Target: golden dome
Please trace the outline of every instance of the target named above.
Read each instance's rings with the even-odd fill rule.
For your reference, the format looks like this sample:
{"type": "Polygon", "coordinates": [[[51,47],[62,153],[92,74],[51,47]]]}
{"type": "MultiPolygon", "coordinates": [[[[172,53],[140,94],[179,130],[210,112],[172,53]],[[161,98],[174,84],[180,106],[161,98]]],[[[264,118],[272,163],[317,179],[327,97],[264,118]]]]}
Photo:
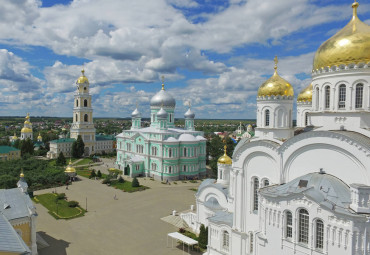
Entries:
{"type": "Polygon", "coordinates": [[[15,135],[17,134],[15,132],[14,135],[12,138],[13,140],[17,140],[19,138],[15,135]]]}
{"type": "Polygon", "coordinates": [[[24,127],[24,128],[21,129],[21,132],[24,133],[32,133],[32,129],[24,127]]]}
{"type": "Polygon", "coordinates": [[[28,115],[24,118],[28,120],[30,117],[28,112],[27,114],[28,115]]]}
{"type": "Polygon", "coordinates": [[[300,92],[297,99],[297,102],[312,102],[312,84],[309,85],[300,92]]]}
{"type": "Polygon", "coordinates": [[[30,124],[32,123],[28,120],[27,120],[23,123],[26,124],[30,124]]]}
{"type": "Polygon", "coordinates": [[[226,153],[227,146],[225,144],[224,146],[224,155],[219,158],[218,161],[219,164],[227,164],[231,165],[232,164],[232,160],[226,153]]]}
{"type": "Polygon", "coordinates": [[[342,64],[349,64],[368,63],[370,60],[370,26],[362,22],[357,16],[357,7],[360,5],[356,2],[352,4],[353,12],[353,16],[350,22],[342,29],[320,46],[315,55],[313,63],[313,69],[315,70],[326,67],[338,66],[342,64]]]}
{"type": "Polygon", "coordinates": [[[89,82],[87,78],[84,74],[85,71],[84,70],[83,68],[81,72],[83,74],[78,78],[77,83],[81,84],[82,83],[89,83],[89,82]]]}
{"type": "Polygon", "coordinates": [[[277,65],[278,61],[276,56],[274,60],[275,62],[275,68],[274,66],[275,71],[273,75],[259,87],[258,91],[258,95],[259,97],[268,96],[294,96],[294,91],[292,86],[284,79],[279,76],[277,72],[277,65]]]}
{"type": "Polygon", "coordinates": [[[39,140],[43,139],[42,138],[41,134],[39,133],[38,137],[36,138],[39,140]]]}
{"type": "Polygon", "coordinates": [[[68,173],[75,173],[76,171],[76,169],[72,167],[72,162],[71,159],[65,171],[63,172],[68,173]]]}
{"type": "Polygon", "coordinates": [[[23,178],[24,178],[24,176],[23,169],[21,173],[20,172],[20,177],[23,178]]]}

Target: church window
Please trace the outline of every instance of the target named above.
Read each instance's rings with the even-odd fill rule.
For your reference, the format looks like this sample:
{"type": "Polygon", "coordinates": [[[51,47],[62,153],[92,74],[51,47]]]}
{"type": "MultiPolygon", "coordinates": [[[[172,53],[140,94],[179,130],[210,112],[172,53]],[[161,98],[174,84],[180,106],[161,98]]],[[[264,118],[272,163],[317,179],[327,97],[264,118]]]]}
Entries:
{"type": "Polygon", "coordinates": [[[362,108],[363,106],[363,84],[357,84],[356,87],[355,104],[355,108],[362,108]]]}
{"type": "Polygon", "coordinates": [[[172,122],[172,114],[169,114],[169,122],[172,122]]]}
{"type": "Polygon", "coordinates": [[[152,163],[151,166],[152,166],[152,170],[155,171],[157,170],[157,164],[156,163],[152,163]]]}
{"type": "Polygon", "coordinates": [[[269,126],[270,122],[270,112],[271,111],[267,110],[265,112],[265,126],[269,126]]]}
{"type": "Polygon", "coordinates": [[[288,238],[292,238],[292,224],[293,222],[292,217],[292,213],[288,211],[286,213],[286,222],[285,237],[288,238]]]}
{"type": "Polygon", "coordinates": [[[319,108],[319,88],[317,87],[315,91],[316,93],[315,92],[316,96],[315,94],[316,104],[316,110],[320,109],[319,108]]]}
{"type": "Polygon", "coordinates": [[[143,153],[143,145],[137,145],[136,147],[137,153],[143,153]]]}
{"type": "Polygon", "coordinates": [[[226,231],[224,231],[223,234],[223,249],[228,251],[229,249],[229,233],[226,231]]]}
{"type": "Polygon", "coordinates": [[[263,183],[264,187],[269,186],[269,180],[267,179],[265,179],[263,183]]]}
{"type": "Polygon", "coordinates": [[[326,86],[325,89],[325,108],[328,109],[330,108],[330,86],[326,86]]]}
{"type": "Polygon", "coordinates": [[[172,171],[172,167],[170,165],[169,168],[168,167],[169,170],[170,175],[172,171]]]}
{"type": "Polygon", "coordinates": [[[88,102],[86,98],[84,101],[84,107],[87,107],[88,106],[88,102]]]}
{"type": "Polygon", "coordinates": [[[76,107],[78,107],[78,100],[76,100],[76,107]]]}
{"type": "Polygon", "coordinates": [[[258,211],[258,194],[259,182],[258,178],[254,178],[253,183],[253,209],[254,211],[258,211]]]}
{"type": "Polygon", "coordinates": [[[346,94],[346,85],[342,84],[339,87],[339,95],[338,108],[345,108],[346,94]]]}
{"type": "Polygon", "coordinates": [[[252,254],[253,253],[254,245],[253,233],[250,233],[250,254],[252,254]]]}
{"type": "Polygon", "coordinates": [[[75,118],[76,123],[78,120],[78,115],[76,113],[75,118]]]}
{"type": "Polygon", "coordinates": [[[87,122],[88,122],[88,115],[86,113],[84,116],[84,121],[87,122]]]}
{"type": "Polygon", "coordinates": [[[317,221],[316,219],[316,223],[315,225],[316,229],[315,238],[315,248],[318,249],[323,249],[324,229],[324,225],[322,220],[318,219],[317,221]]]}
{"type": "Polygon", "coordinates": [[[131,143],[127,143],[126,146],[127,147],[127,151],[131,151],[131,143]]]}
{"type": "Polygon", "coordinates": [[[308,124],[308,112],[306,112],[305,115],[305,126],[309,125],[308,124]]]}
{"type": "Polygon", "coordinates": [[[299,221],[298,228],[299,226],[298,233],[298,241],[299,243],[308,244],[309,232],[309,215],[307,210],[305,209],[300,209],[299,212],[299,221]]]}
{"type": "Polygon", "coordinates": [[[183,151],[183,156],[186,157],[187,155],[187,148],[184,148],[183,151]]]}
{"type": "Polygon", "coordinates": [[[157,147],[154,147],[153,145],[152,150],[152,155],[156,156],[157,154],[157,147]]]}
{"type": "Polygon", "coordinates": [[[172,148],[169,148],[168,156],[171,157],[172,157],[172,148]]]}
{"type": "Polygon", "coordinates": [[[183,171],[186,172],[186,165],[183,166],[183,171]]]}

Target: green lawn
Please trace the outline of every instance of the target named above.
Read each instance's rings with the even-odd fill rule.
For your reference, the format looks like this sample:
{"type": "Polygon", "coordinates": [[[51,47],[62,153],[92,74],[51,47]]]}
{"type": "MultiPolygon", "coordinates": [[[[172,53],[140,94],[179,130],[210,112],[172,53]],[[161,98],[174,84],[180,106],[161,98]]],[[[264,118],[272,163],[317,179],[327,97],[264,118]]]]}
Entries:
{"type": "Polygon", "coordinates": [[[41,204],[46,208],[49,210],[49,214],[51,214],[54,218],[59,219],[70,219],[83,216],[85,212],[85,210],[79,207],[74,207],[76,208],[70,207],[68,205],[68,201],[64,200],[65,199],[58,200],[58,205],[56,202],[56,194],[48,193],[40,195],[34,197],[34,201],[41,204]]]}
{"type": "MultiPolygon", "coordinates": [[[[84,177],[89,178],[92,170],[86,168],[82,168],[80,169],[76,169],[77,173],[77,175],[83,176],[84,177]]],[[[103,173],[102,174],[101,180],[102,179],[106,178],[107,175],[103,173]]],[[[97,171],[94,172],[97,174],[97,171]]]]}
{"type": "Polygon", "coordinates": [[[89,158],[85,158],[83,159],[76,164],[74,165],[77,166],[84,165],[88,165],[89,163],[93,163],[93,160],[89,158]]]}
{"type": "Polygon", "coordinates": [[[111,186],[122,190],[126,192],[132,192],[144,190],[150,188],[142,185],[139,186],[141,187],[132,187],[132,183],[128,181],[125,180],[124,183],[119,183],[118,181],[114,180],[113,182],[112,180],[111,186]]]}

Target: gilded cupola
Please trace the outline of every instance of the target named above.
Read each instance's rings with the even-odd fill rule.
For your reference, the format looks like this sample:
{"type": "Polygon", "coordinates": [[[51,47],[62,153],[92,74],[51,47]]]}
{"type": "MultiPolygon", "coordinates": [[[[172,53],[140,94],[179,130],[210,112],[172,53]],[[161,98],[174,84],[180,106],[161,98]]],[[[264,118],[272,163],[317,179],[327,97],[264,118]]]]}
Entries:
{"type": "Polygon", "coordinates": [[[312,84],[309,85],[300,92],[297,98],[297,102],[312,102],[312,84]]]}
{"type": "Polygon", "coordinates": [[[68,165],[65,171],[63,172],[68,173],[75,173],[76,171],[76,170],[72,165],[72,161],[70,160],[68,165]]]}
{"type": "Polygon", "coordinates": [[[227,154],[227,147],[225,143],[224,148],[224,155],[219,158],[218,161],[219,164],[226,164],[230,165],[232,164],[232,160],[227,154]]]}
{"type": "Polygon", "coordinates": [[[352,64],[367,63],[370,61],[370,26],[362,22],[357,15],[357,10],[359,3],[355,2],[352,4],[353,12],[353,16],[349,23],[332,37],[323,43],[316,52],[313,63],[313,69],[314,71],[322,68],[335,66],[352,64]]]}
{"type": "Polygon", "coordinates": [[[258,97],[280,96],[285,96],[289,97],[290,96],[294,97],[294,91],[292,85],[286,81],[286,80],[279,76],[277,72],[277,66],[278,60],[276,56],[274,60],[275,62],[275,68],[274,66],[275,71],[273,75],[259,87],[258,92],[258,97]]]}
{"type": "Polygon", "coordinates": [[[87,78],[84,74],[85,72],[83,68],[81,71],[82,75],[77,79],[77,83],[80,84],[85,83],[89,83],[89,82],[87,78]]]}

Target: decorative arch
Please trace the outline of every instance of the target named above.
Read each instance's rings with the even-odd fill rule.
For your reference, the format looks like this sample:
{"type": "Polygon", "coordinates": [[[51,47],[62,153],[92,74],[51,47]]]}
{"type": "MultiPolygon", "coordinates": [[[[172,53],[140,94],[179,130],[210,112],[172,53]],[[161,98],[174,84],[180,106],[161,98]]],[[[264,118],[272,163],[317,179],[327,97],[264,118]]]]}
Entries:
{"type": "Polygon", "coordinates": [[[206,186],[200,190],[197,196],[199,201],[204,202],[208,201],[211,198],[215,198],[218,202],[223,208],[227,208],[227,204],[228,204],[226,195],[223,192],[216,188],[212,186],[206,186]]]}
{"type": "Polygon", "coordinates": [[[88,114],[85,114],[84,117],[84,122],[88,122],[88,114]]]}
{"type": "Polygon", "coordinates": [[[86,99],[84,99],[84,107],[88,107],[88,100],[86,99]]]}

